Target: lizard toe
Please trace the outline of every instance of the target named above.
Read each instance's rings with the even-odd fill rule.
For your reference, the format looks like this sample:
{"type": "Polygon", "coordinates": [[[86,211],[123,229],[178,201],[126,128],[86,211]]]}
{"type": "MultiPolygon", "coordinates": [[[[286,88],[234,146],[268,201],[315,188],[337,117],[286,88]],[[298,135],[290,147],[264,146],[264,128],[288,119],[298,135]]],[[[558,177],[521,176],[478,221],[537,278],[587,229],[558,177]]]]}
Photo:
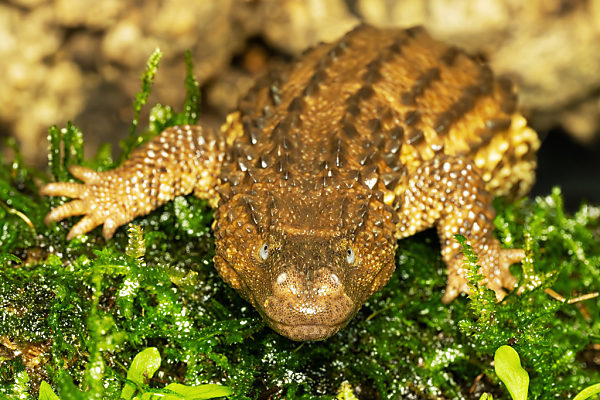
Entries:
{"type": "Polygon", "coordinates": [[[87,208],[83,200],[74,200],[57,207],[53,209],[48,213],[44,219],[44,223],[49,226],[51,222],[57,222],[62,220],[68,217],[86,214],[87,212],[87,208]]]}

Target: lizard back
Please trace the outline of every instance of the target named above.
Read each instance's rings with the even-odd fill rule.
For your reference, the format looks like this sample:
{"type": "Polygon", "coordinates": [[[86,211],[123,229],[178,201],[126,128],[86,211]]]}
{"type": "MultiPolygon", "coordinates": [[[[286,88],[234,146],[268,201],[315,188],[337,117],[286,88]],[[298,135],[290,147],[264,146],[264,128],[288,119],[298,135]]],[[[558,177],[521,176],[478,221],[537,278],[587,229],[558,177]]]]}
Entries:
{"type": "Polygon", "coordinates": [[[470,157],[479,169],[488,191],[494,195],[522,196],[528,192],[534,182],[536,162],[535,153],[539,146],[537,134],[526,126],[526,120],[516,111],[517,97],[513,84],[505,78],[495,79],[489,67],[477,59],[456,48],[433,40],[421,27],[407,30],[382,29],[361,25],[336,42],[321,45],[307,51],[293,67],[276,69],[260,80],[241,103],[239,112],[230,115],[224,129],[228,134],[227,142],[238,151],[229,150],[233,166],[240,154],[257,154],[256,160],[247,157],[266,173],[278,161],[283,161],[288,172],[300,177],[316,176],[326,168],[333,166],[344,172],[376,165],[379,174],[388,176],[386,187],[399,195],[405,188],[398,174],[405,167],[410,174],[422,163],[441,154],[470,157]]]}

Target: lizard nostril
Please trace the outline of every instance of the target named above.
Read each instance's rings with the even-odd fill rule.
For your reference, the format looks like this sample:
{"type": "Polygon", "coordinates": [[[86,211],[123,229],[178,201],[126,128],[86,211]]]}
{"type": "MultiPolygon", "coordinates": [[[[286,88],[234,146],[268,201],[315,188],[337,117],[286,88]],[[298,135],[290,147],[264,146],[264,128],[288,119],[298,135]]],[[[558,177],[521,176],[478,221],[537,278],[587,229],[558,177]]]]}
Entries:
{"type": "Polygon", "coordinates": [[[289,296],[310,298],[325,297],[338,297],[344,293],[342,282],[338,275],[334,273],[328,268],[325,267],[311,273],[308,271],[304,273],[298,273],[292,269],[288,269],[278,275],[274,281],[272,289],[275,296],[281,297],[285,297],[289,296]]]}
{"type": "Polygon", "coordinates": [[[287,279],[288,276],[286,272],[282,272],[278,277],[276,281],[278,285],[283,285],[287,279]]]}
{"type": "Polygon", "coordinates": [[[337,286],[341,284],[341,283],[338,277],[333,272],[330,277],[331,281],[331,283],[333,286],[337,286]]]}
{"type": "Polygon", "coordinates": [[[340,296],[343,292],[343,286],[338,276],[334,273],[327,269],[323,269],[319,272],[321,272],[318,287],[319,285],[319,293],[330,296],[340,296]]]}

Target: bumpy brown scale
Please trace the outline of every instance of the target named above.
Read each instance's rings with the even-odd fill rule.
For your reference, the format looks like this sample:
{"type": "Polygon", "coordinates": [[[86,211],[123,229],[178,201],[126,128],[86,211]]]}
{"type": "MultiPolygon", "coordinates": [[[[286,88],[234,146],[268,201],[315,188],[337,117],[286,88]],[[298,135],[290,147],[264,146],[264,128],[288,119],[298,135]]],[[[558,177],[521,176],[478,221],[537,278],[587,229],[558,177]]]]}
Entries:
{"type": "Polygon", "coordinates": [[[215,209],[215,266],[225,281],[252,304],[274,330],[294,340],[318,340],[331,336],[347,324],[371,294],[385,285],[394,270],[396,240],[436,225],[449,275],[444,300],[448,302],[468,289],[454,233],[464,234],[480,256],[487,283],[501,297],[517,283],[507,267],[523,258],[523,250],[503,250],[493,235],[492,195],[522,196],[533,185],[538,137],[515,110],[516,96],[513,86],[504,79],[494,79],[491,69],[459,50],[433,40],[422,29],[396,30],[360,26],[336,42],[311,49],[293,66],[262,78],[240,104],[239,111],[229,115],[219,135],[198,126],[171,127],[140,149],[122,167],[101,174],[78,166],[70,169],[84,184],[52,183],[41,189],[41,194],[69,196],[78,199],[50,211],[46,221],[57,221],[69,216],[86,214],[69,234],[69,239],[104,223],[104,236],[110,238],[118,226],[147,213],[178,195],[192,192],[210,200],[215,209]]]}

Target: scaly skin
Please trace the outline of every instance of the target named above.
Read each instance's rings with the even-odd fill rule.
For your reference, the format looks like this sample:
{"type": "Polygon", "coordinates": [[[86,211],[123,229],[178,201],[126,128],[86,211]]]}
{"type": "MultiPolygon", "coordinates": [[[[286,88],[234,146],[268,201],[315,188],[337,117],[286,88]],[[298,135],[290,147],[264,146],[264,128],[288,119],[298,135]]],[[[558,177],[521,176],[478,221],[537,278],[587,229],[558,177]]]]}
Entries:
{"type": "Polygon", "coordinates": [[[516,94],[508,81],[494,78],[489,68],[458,50],[431,39],[422,29],[386,30],[361,25],[337,42],[309,50],[294,66],[261,79],[240,104],[240,110],[230,115],[219,136],[198,126],[173,127],[133,153],[132,158],[116,170],[99,173],[75,166],[70,171],[85,184],[51,183],[40,190],[43,195],[68,196],[76,199],[49,212],[46,223],[75,215],[86,215],[69,233],[69,239],[104,223],[104,235],[108,240],[118,227],[176,197],[191,192],[210,200],[215,208],[215,266],[224,280],[257,309],[273,329],[294,340],[319,340],[329,337],[346,325],[370,295],[386,284],[395,268],[396,240],[436,225],[449,275],[444,302],[468,290],[455,233],[463,234],[481,257],[482,273],[500,298],[517,283],[507,267],[525,257],[522,250],[503,250],[493,235],[492,195],[522,196],[533,184],[538,138],[516,111],[516,94]]]}

